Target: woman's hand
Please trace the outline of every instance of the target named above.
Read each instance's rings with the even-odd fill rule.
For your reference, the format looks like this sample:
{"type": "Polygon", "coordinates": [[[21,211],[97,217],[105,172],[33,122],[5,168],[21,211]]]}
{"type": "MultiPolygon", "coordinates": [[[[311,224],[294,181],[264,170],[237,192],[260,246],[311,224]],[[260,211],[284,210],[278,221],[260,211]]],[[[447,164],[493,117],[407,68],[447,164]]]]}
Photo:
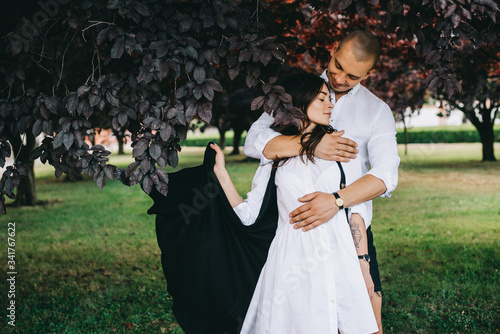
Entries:
{"type": "Polygon", "coordinates": [[[239,194],[234,186],[228,173],[225,167],[225,163],[224,154],[221,149],[217,144],[210,144],[210,146],[216,153],[214,169],[214,172],[230,204],[233,208],[243,202],[243,200],[239,194]]]}
{"type": "Polygon", "coordinates": [[[213,143],[215,144],[210,144],[210,146],[216,153],[214,169],[214,173],[218,176],[227,173],[225,166],[225,159],[224,154],[220,147],[217,144],[213,143]]]}

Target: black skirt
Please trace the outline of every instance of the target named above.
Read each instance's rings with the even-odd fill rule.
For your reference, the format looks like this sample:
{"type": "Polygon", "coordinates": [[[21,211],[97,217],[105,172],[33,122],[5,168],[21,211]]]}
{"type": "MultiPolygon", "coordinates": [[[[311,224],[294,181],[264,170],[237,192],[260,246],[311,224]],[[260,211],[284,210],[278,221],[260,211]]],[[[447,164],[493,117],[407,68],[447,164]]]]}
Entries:
{"type": "Polygon", "coordinates": [[[270,244],[276,232],[278,213],[274,179],[276,169],[271,173],[262,205],[256,222],[249,226],[243,225],[229,203],[213,171],[215,160],[215,151],[207,145],[203,165],[184,169],[178,172],[169,174],[168,195],[164,197],[154,189],[150,194],[155,204],[148,210],[148,214],[156,214],[156,232],[161,254],[162,267],[167,281],[167,290],[173,298],[173,312],[179,324],[187,334],[195,333],[234,334],[239,333],[262,268],[266,260],[270,244]]]}

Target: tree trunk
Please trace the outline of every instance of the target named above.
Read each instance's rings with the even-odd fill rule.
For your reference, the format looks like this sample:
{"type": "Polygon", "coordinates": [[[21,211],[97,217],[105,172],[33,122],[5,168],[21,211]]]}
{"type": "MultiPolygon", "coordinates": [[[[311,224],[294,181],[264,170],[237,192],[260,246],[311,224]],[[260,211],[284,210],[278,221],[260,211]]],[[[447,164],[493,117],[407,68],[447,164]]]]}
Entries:
{"type": "Polygon", "coordinates": [[[226,142],[226,136],[225,138],[226,131],[220,130],[219,129],[220,137],[220,141],[219,145],[222,150],[225,148],[226,142]]]}
{"type": "Polygon", "coordinates": [[[27,173],[26,177],[22,178],[20,184],[17,189],[17,193],[16,198],[12,206],[32,206],[36,205],[37,201],[36,188],[34,170],[34,161],[32,161],[27,163],[23,163],[23,166],[27,169],[27,173]]]}
{"type": "Polygon", "coordinates": [[[483,156],[482,161],[496,161],[494,150],[494,140],[495,138],[494,133],[493,124],[488,122],[489,123],[481,123],[481,126],[477,127],[480,137],[482,144],[482,150],[483,156]]]}
{"type": "Polygon", "coordinates": [[[403,111],[402,115],[402,119],[404,127],[404,138],[405,152],[405,156],[409,155],[408,154],[408,147],[409,137],[408,130],[406,125],[406,121],[405,116],[403,111]]]}
{"type": "Polygon", "coordinates": [[[234,129],[233,146],[233,150],[231,154],[232,155],[239,155],[240,153],[239,149],[242,135],[243,131],[242,129],[234,129]]]}
{"type": "Polygon", "coordinates": [[[29,130],[26,134],[26,146],[19,136],[14,136],[11,141],[14,156],[18,162],[19,160],[27,170],[27,176],[21,179],[20,185],[18,186],[17,191],[16,199],[13,204],[13,206],[31,206],[36,205],[37,201],[34,168],[34,161],[30,161],[29,156],[30,152],[36,147],[36,139],[29,130]]]}
{"type": "Polygon", "coordinates": [[[122,155],[126,154],[124,152],[124,146],[123,137],[119,137],[121,138],[118,138],[118,155],[122,155]]]}
{"type": "Polygon", "coordinates": [[[125,137],[122,132],[113,131],[113,133],[117,139],[118,145],[118,155],[124,155],[124,141],[125,137]]]}

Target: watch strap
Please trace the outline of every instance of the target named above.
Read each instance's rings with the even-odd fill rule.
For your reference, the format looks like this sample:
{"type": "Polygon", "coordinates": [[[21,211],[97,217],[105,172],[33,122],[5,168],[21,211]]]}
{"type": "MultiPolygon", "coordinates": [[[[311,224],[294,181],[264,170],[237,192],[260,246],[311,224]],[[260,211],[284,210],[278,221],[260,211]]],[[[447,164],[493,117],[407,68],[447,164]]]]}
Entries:
{"type": "Polygon", "coordinates": [[[363,254],[365,255],[358,255],[358,259],[361,259],[359,260],[363,259],[369,263],[370,262],[370,258],[368,254],[363,254]]]}
{"type": "MultiPolygon", "coordinates": [[[[333,194],[336,199],[341,199],[337,192],[334,192],[333,194]]],[[[335,204],[339,206],[339,210],[340,210],[344,209],[344,205],[338,205],[337,203],[335,204]]]]}

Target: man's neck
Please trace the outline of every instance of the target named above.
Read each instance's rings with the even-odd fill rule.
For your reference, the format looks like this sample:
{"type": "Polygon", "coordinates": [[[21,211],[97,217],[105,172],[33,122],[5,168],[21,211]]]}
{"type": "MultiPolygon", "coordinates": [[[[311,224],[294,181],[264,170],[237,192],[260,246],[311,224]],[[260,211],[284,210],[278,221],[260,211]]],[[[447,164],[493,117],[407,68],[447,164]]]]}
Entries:
{"type": "Polygon", "coordinates": [[[342,92],[336,92],[333,90],[335,98],[335,102],[336,102],[343,96],[347,94],[350,90],[342,92]]]}

